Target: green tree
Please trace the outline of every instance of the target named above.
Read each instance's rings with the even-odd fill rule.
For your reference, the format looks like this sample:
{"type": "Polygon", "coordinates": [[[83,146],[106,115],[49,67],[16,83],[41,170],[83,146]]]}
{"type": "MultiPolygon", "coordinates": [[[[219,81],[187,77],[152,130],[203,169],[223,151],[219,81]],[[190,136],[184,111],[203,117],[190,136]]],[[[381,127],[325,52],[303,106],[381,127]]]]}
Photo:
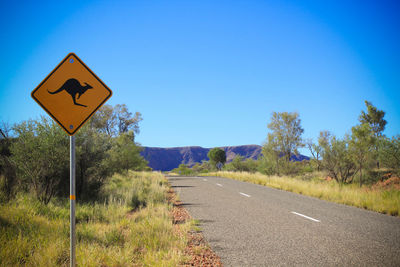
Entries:
{"type": "MultiPolygon", "coordinates": [[[[383,136],[383,132],[387,123],[388,122],[384,119],[385,113],[384,111],[378,109],[370,102],[365,100],[365,104],[367,108],[367,112],[361,111],[361,115],[359,116],[359,120],[361,124],[368,124],[370,127],[370,129],[374,135],[377,139],[382,137],[383,136]]],[[[379,148],[378,143],[377,141],[374,147],[375,152],[379,155],[379,148]]],[[[376,164],[376,165],[379,170],[380,165],[378,160],[377,159],[376,164]]]]}
{"type": "Polygon", "coordinates": [[[268,139],[266,143],[264,145],[262,149],[262,156],[259,160],[260,162],[259,171],[266,174],[271,175],[276,174],[279,176],[281,173],[281,167],[283,165],[283,161],[285,161],[285,157],[281,157],[282,153],[279,148],[278,140],[277,136],[270,134],[268,134],[268,139]]]}
{"type": "Polygon", "coordinates": [[[106,134],[110,137],[115,137],[118,133],[116,127],[117,121],[113,106],[105,104],[91,117],[90,122],[91,127],[98,130],[98,131],[106,134]]]}
{"type": "Polygon", "coordinates": [[[304,131],[301,125],[301,121],[298,113],[281,112],[272,112],[271,121],[268,125],[268,127],[271,131],[267,137],[267,142],[264,144],[262,152],[263,156],[260,160],[260,164],[259,168],[261,172],[268,174],[275,174],[280,175],[281,173],[288,174],[294,174],[296,167],[290,160],[293,155],[298,154],[298,148],[303,147],[304,145],[301,136],[304,131]]]}
{"type": "Polygon", "coordinates": [[[367,108],[367,112],[362,111],[359,120],[361,124],[365,124],[363,123],[369,124],[370,128],[376,137],[382,136],[381,135],[384,130],[387,123],[388,122],[384,119],[385,113],[385,112],[381,110],[379,110],[370,102],[365,100],[365,104],[367,108]]]}
{"type": "Polygon", "coordinates": [[[331,136],[330,132],[328,131],[322,131],[319,133],[318,142],[314,144],[310,138],[306,143],[307,146],[312,156],[311,162],[317,165],[317,170],[320,171],[322,166],[322,155],[324,147],[325,147],[330,144],[329,143],[331,136]]]}
{"type": "Polygon", "coordinates": [[[130,112],[125,104],[118,104],[113,107],[110,105],[105,105],[100,108],[92,117],[90,122],[91,126],[97,129],[101,132],[105,133],[111,137],[115,137],[123,133],[127,133],[130,131],[137,135],[140,131],[139,126],[139,122],[142,121],[142,117],[141,113],[137,112],[134,114],[130,112]]]}
{"type": "Polygon", "coordinates": [[[395,135],[397,136],[394,136],[390,139],[386,137],[378,139],[380,153],[379,154],[379,161],[382,162],[383,166],[384,166],[391,169],[399,171],[400,167],[400,135],[395,135]]]}
{"type": "Polygon", "coordinates": [[[0,202],[10,200],[14,196],[16,183],[17,183],[16,174],[16,170],[15,166],[10,158],[11,154],[10,148],[14,139],[10,138],[9,134],[11,130],[11,128],[8,123],[2,122],[0,124],[0,202]]]}
{"type": "Polygon", "coordinates": [[[354,162],[349,146],[350,139],[347,135],[343,140],[338,139],[332,135],[328,132],[324,132],[324,133],[319,139],[319,144],[322,148],[322,167],[328,171],[328,175],[335,180],[340,184],[347,183],[351,183],[357,171],[357,167],[354,162]]]}
{"type": "Polygon", "coordinates": [[[273,149],[280,152],[281,156],[285,157],[286,161],[290,161],[292,155],[298,154],[298,148],[303,147],[304,145],[301,136],[304,131],[301,125],[301,121],[298,113],[278,112],[273,112],[271,119],[271,121],[268,125],[268,128],[272,131],[268,135],[268,143],[273,146],[273,149]]]}
{"type": "MultiPolygon", "coordinates": [[[[76,135],[76,195],[79,200],[90,201],[98,198],[101,188],[107,178],[111,175],[113,171],[109,166],[109,156],[108,152],[112,146],[112,139],[107,134],[99,132],[97,129],[90,127],[90,124],[85,124],[76,135]]],[[[62,196],[69,192],[69,179],[66,179],[61,188],[62,196]]]]}
{"type": "Polygon", "coordinates": [[[318,144],[313,143],[311,139],[308,139],[306,143],[307,147],[309,150],[312,156],[311,162],[315,164],[317,167],[317,171],[320,171],[321,165],[321,157],[322,147],[317,143],[318,144]]]}
{"type": "MultiPolygon", "coordinates": [[[[107,178],[114,172],[120,172],[127,169],[142,170],[146,168],[147,163],[140,155],[141,147],[134,142],[135,133],[139,133],[138,123],[141,119],[139,112],[134,116],[127,109],[125,105],[115,105],[117,107],[105,106],[100,113],[96,114],[90,122],[82,127],[76,135],[76,185],[77,197],[82,200],[91,200],[98,199],[101,187],[107,178]]],[[[19,190],[33,191],[37,198],[44,203],[48,203],[53,196],[66,196],[69,192],[69,145],[68,136],[52,121],[42,116],[41,120],[31,120],[15,125],[14,129],[15,137],[10,148],[10,161],[16,166],[19,190]]],[[[2,165],[3,159],[0,163],[2,165]]]]}
{"type": "Polygon", "coordinates": [[[130,170],[145,170],[148,163],[140,154],[142,148],[133,141],[134,135],[133,131],[129,131],[128,133],[122,133],[117,137],[113,139],[113,143],[112,147],[109,152],[109,163],[110,169],[114,172],[118,172],[130,170]]]}
{"type": "MultiPolygon", "coordinates": [[[[143,120],[142,117],[141,113],[137,112],[133,115],[133,113],[129,112],[127,107],[125,104],[119,105],[117,104],[114,108],[117,120],[118,131],[120,134],[123,133],[127,133],[130,131],[134,134],[140,134],[139,133],[140,131],[139,126],[139,122],[143,120]]],[[[133,138],[132,140],[134,140],[134,136],[133,134],[133,138]]]]}
{"type": "Polygon", "coordinates": [[[31,120],[15,125],[13,129],[17,137],[11,147],[11,159],[14,163],[17,169],[20,187],[28,191],[32,190],[38,199],[46,205],[57,192],[59,185],[64,179],[68,179],[69,169],[69,145],[68,138],[61,128],[52,121],[42,116],[40,120],[31,120]]]}
{"type": "Polygon", "coordinates": [[[226,160],[226,154],[224,150],[220,148],[214,148],[210,150],[207,155],[210,160],[210,161],[214,167],[218,167],[217,166],[218,163],[225,164],[226,160]]]}
{"type": "Polygon", "coordinates": [[[376,140],[372,132],[369,124],[366,123],[352,127],[352,134],[350,142],[350,149],[354,157],[355,162],[358,166],[359,178],[359,184],[361,188],[363,179],[363,170],[364,170],[369,168],[369,164],[374,157],[373,152],[375,141],[376,140]]]}

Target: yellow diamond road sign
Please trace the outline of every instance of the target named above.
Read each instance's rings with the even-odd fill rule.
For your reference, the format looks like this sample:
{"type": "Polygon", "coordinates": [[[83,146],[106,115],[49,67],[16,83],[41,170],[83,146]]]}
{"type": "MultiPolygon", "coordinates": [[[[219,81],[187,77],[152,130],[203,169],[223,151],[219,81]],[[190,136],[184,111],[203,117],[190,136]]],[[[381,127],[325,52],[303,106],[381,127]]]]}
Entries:
{"type": "Polygon", "coordinates": [[[83,63],[74,53],[69,53],[61,62],[31,93],[32,98],[71,136],[75,134],[79,129],[112,95],[112,91],[83,63]]]}

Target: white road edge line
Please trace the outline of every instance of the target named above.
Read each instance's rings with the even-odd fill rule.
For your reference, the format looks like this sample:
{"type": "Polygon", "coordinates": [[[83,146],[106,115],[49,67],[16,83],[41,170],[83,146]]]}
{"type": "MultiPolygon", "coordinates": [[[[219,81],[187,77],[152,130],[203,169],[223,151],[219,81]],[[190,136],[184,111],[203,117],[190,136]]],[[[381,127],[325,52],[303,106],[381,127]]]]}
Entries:
{"type": "Polygon", "coordinates": [[[297,215],[308,219],[316,222],[320,222],[320,220],[315,219],[311,217],[304,215],[293,211],[290,213],[297,215]]]}
{"type": "Polygon", "coordinates": [[[221,188],[222,186],[222,184],[216,183],[216,185],[220,186],[221,188]]]}
{"type": "Polygon", "coordinates": [[[207,179],[203,179],[203,181],[207,181],[207,179]]]}
{"type": "Polygon", "coordinates": [[[247,197],[252,197],[250,195],[240,192],[238,193],[240,194],[247,197]]]}

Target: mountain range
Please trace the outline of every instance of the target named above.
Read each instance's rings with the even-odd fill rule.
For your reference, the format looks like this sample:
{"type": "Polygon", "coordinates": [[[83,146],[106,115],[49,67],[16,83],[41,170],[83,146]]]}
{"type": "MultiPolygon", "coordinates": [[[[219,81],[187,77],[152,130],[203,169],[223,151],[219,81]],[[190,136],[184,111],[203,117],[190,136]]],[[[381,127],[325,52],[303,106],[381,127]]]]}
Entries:
{"type": "MultiPolygon", "coordinates": [[[[190,167],[205,160],[209,160],[207,154],[211,148],[205,148],[197,146],[190,146],[186,147],[163,148],[155,147],[143,147],[141,154],[149,163],[149,165],[153,170],[168,171],[178,167],[182,163],[190,167]]],[[[239,155],[245,158],[256,159],[260,156],[262,147],[258,145],[244,145],[240,146],[233,146],[219,147],[226,152],[227,162],[232,161],[235,156],[239,155]]],[[[308,160],[309,158],[302,155],[293,157],[293,160],[300,161],[305,159],[308,160]]]]}

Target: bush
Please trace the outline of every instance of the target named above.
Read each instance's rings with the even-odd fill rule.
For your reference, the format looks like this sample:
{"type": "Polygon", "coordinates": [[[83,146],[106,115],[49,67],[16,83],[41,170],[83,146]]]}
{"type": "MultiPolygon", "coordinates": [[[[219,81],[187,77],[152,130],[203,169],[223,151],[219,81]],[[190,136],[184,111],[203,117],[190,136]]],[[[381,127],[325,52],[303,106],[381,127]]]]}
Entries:
{"type": "Polygon", "coordinates": [[[60,184],[64,180],[68,180],[69,167],[68,138],[60,127],[48,119],[42,116],[40,120],[31,120],[15,125],[14,132],[18,135],[11,147],[11,159],[14,163],[16,167],[20,185],[22,190],[28,191],[32,190],[38,199],[46,205],[55,194],[56,194],[60,184]]]}
{"type": "Polygon", "coordinates": [[[140,208],[164,202],[165,200],[165,192],[168,185],[161,174],[155,173],[139,172],[128,171],[124,174],[114,174],[103,188],[102,193],[104,200],[108,202],[113,202],[122,203],[130,207],[134,210],[140,208]],[[152,176],[152,179],[147,178],[152,176]]]}
{"type": "MultiPolygon", "coordinates": [[[[114,172],[108,166],[109,157],[107,153],[112,148],[111,140],[107,135],[100,133],[88,125],[84,125],[76,135],[76,189],[77,199],[85,201],[97,200],[101,188],[108,176],[109,176],[114,172]]],[[[65,193],[69,193],[69,179],[66,179],[61,190],[65,193]]]]}
{"type": "Polygon", "coordinates": [[[112,140],[112,148],[108,151],[109,159],[108,163],[110,169],[114,172],[118,172],[130,170],[141,171],[145,169],[148,163],[140,154],[142,149],[134,142],[134,135],[132,131],[127,133],[123,133],[118,136],[112,140]]]}
{"type": "Polygon", "coordinates": [[[225,165],[224,170],[231,171],[240,171],[251,172],[253,173],[257,171],[258,167],[258,162],[255,160],[251,159],[247,159],[245,160],[243,156],[237,155],[231,162],[225,165]]]}
{"type": "Polygon", "coordinates": [[[399,170],[400,168],[400,135],[396,135],[398,136],[394,136],[390,139],[385,137],[380,138],[378,142],[379,151],[379,155],[378,156],[379,160],[382,164],[382,166],[393,170],[396,172],[400,172],[399,170]]]}
{"type": "Polygon", "coordinates": [[[16,169],[10,158],[11,154],[10,148],[13,141],[5,136],[4,138],[0,138],[0,202],[6,202],[10,200],[15,194],[16,187],[17,183],[16,174],[16,169]]]}
{"type": "MultiPolygon", "coordinates": [[[[69,138],[59,126],[47,117],[42,116],[40,120],[30,120],[17,124],[13,128],[15,136],[11,143],[2,133],[0,152],[0,200],[6,200],[17,191],[33,192],[40,201],[47,204],[53,196],[65,197],[69,195],[69,138]]],[[[140,155],[141,147],[134,142],[134,134],[139,132],[138,123],[141,119],[140,113],[136,113],[134,117],[127,109],[125,105],[117,105],[116,107],[106,106],[100,110],[98,114],[75,135],[76,165],[76,190],[77,200],[92,201],[98,199],[101,188],[107,178],[114,172],[125,172],[130,169],[135,170],[149,170],[147,163],[140,155]]]]}
{"type": "Polygon", "coordinates": [[[181,175],[187,175],[185,176],[195,175],[196,172],[188,167],[184,164],[180,164],[178,167],[178,168],[173,169],[171,172],[181,175]]]}

